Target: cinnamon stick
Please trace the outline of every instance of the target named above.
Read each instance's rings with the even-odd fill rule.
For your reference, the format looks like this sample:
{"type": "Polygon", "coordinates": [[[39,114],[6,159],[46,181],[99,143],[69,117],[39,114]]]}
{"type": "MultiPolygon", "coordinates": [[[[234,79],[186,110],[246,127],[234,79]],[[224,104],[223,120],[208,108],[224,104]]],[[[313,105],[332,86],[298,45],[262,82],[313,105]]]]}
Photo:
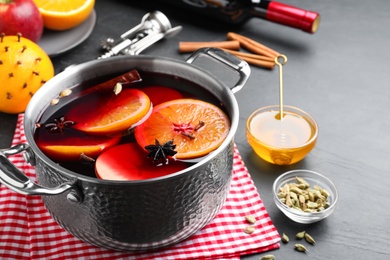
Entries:
{"type": "Polygon", "coordinates": [[[240,49],[240,45],[239,41],[233,40],[229,41],[209,42],[180,42],[179,45],[179,52],[181,53],[192,52],[198,50],[199,48],[210,47],[222,48],[227,49],[234,50],[238,50],[240,49]]]}
{"type": "Polygon", "coordinates": [[[245,57],[236,56],[238,57],[250,64],[253,65],[269,69],[274,69],[275,63],[273,62],[267,61],[256,59],[245,57]]]}
{"type": "Polygon", "coordinates": [[[242,47],[252,52],[257,54],[262,55],[269,57],[274,58],[279,55],[279,53],[272,49],[262,44],[242,35],[236,33],[230,32],[226,35],[228,39],[234,41],[238,41],[242,47]]]}
{"type": "Polygon", "coordinates": [[[93,86],[84,91],[83,94],[87,94],[93,92],[93,91],[108,90],[113,90],[116,84],[119,83],[123,85],[124,86],[129,86],[134,83],[136,83],[142,81],[142,77],[138,74],[140,73],[135,69],[132,70],[127,72],[114,78],[110,79],[106,81],[93,86]]]}
{"type": "Polygon", "coordinates": [[[222,49],[225,51],[230,53],[247,62],[252,65],[253,65],[269,69],[273,69],[275,65],[275,61],[272,58],[260,55],[246,53],[230,50],[226,49],[222,49]]]}
{"type": "Polygon", "coordinates": [[[262,60],[267,61],[274,62],[275,60],[276,59],[267,56],[255,54],[247,53],[238,51],[230,50],[222,48],[225,51],[237,56],[245,57],[249,58],[262,60]]]}

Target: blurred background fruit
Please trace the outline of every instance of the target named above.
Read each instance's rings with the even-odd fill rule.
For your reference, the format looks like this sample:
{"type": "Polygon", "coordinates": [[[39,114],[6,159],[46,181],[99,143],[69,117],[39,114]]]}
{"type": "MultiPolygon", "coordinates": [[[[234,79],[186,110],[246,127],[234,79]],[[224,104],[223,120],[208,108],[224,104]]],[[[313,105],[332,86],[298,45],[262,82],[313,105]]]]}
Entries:
{"type": "Polygon", "coordinates": [[[93,10],[95,2],[95,0],[33,0],[38,7],[43,19],[45,27],[52,30],[65,30],[70,29],[77,26],[87,19],[93,10]]]}
{"type": "Polygon", "coordinates": [[[7,35],[15,35],[20,32],[24,37],[36,42],[41,38],[43,31],[43,20],[39,10],[35,4],[32,0],[0,0],[0,33],[4,33],[7,35]]]}
{"type": "Polygon", "coordinates": [[[43,84],[54,76],[54,68],[51,60],[47,54],[36,43],[21,36],[8,36],[0,35],[0,42],[0,111],[7,113],[20,113],[24,112],[30,99],[43,84]]]}

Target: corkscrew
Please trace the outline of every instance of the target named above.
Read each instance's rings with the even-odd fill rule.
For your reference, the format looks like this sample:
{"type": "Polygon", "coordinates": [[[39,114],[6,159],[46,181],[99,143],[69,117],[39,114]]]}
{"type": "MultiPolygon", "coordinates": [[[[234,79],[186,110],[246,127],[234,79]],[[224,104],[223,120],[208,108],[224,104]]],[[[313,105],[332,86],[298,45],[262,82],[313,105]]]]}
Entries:
{"type": "Polygon", "coordinates": [[[153,11],[143,16],[141,23],[121,35],[119,40],[117,41],[112,38],[107,38],[102,44],[102,48],[107,52],[97,59],[103,59],[118,55],[137,55],[150,46],[163,38],[168,38],[173,36],[180,32],[182,28],[181,26],[172,27],[168,18],[160,11],[153,11]]]}

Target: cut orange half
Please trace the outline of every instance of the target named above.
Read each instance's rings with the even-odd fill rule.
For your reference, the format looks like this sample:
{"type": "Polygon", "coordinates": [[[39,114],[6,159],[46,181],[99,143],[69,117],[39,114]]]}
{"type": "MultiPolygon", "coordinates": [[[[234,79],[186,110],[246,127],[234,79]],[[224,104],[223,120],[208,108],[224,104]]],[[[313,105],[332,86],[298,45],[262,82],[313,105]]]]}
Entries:
{"type": "Polygon", "coordinates": [[[144,121],[151,111],[151,103],[149,98],[143,91],[136,89],[126,89],[117,94],[104,92],[96,93],[92,93],[86,96],[86,99],[79,105],[73,108],[68,114],[69,120],[76,122],[74,128],[87,133],[94,134],[114,134],[129,130],[136,125],[144,121]],[[96,95],[100,95],[98,99],[96,95]]]}
{"type": "Polygon", "coordinates": [[[80,24],[87,19],[93,10],[95,2],[95,0],[33,0],[37,6],[42,16],[44,22],[44,26],[49,29],[54,30],[66,30],[75,27],[80,24]]]}
{"type": "Polygon", "coordinates": [[[176,147],[177,154],[174,156],[178,159],[191,159],[201,157],[218,148],[225,139],[230,129],[230,121],[226,114],[218,107],[210,103],[194,99],[178,99],[162,103],[154,107],[153,111],[149,118],[142,124],[135,129],[135,137],[139,145],[144,148],[146,145],[154,144],[156,139],[162,144],[173,139],[176,147]]]}

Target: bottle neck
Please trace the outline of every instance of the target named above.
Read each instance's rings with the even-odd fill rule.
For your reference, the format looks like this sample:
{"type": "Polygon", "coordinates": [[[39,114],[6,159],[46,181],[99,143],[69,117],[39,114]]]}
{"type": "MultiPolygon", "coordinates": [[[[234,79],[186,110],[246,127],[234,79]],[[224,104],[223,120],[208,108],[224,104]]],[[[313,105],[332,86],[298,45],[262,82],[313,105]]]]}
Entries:
{"type": "Polygon", "coordinates": [[[309,33],[314,33],[317,31],[320,21],[320,15],[315,12],[306,10],[285,4],[274,1],[258,0],[252,0],[252,7],[253,7],[251,11],[252,15],[273,22],[295,28],[297,28],[309,33]]]}

